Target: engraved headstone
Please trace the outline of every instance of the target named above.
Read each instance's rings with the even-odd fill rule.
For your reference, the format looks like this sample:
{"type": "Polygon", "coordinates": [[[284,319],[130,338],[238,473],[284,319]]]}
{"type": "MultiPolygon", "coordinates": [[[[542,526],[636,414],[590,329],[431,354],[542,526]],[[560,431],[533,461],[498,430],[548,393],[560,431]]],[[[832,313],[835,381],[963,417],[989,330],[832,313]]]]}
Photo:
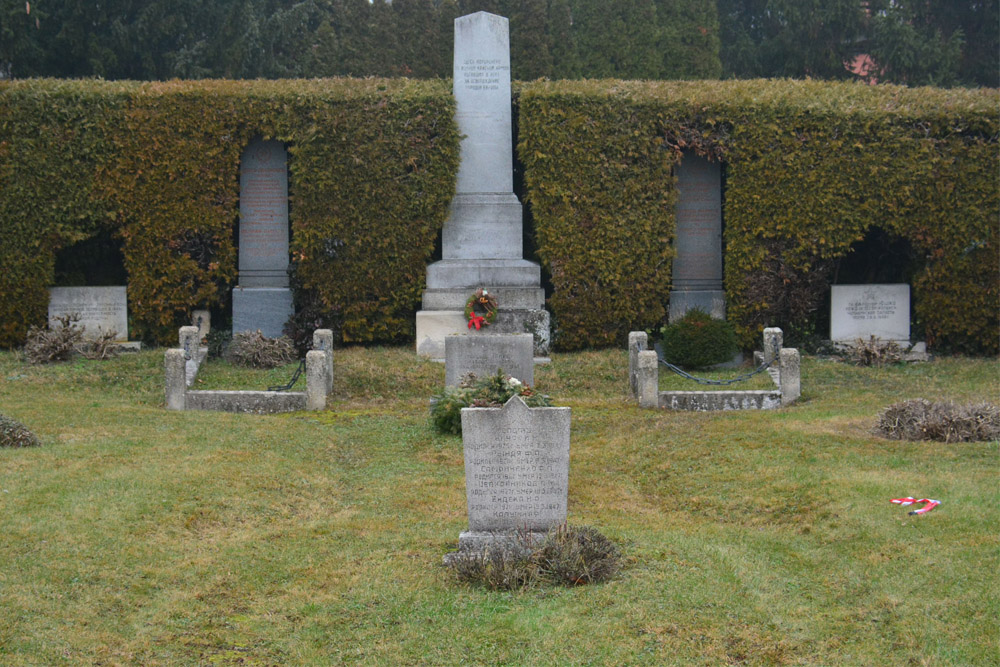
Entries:
{"type": "Polygon", "coordinates": [[[570,447],[570,408],[528,408],[519,396],[514,396],[501,408],[463,408],[462,413],[463,447],[464,451],[469,529],[460,535],[459,552],[476,552],[498,544],[509,544],[525,531],[539,535],[566,522],[570,447]]]}
{"type": "Polygon", "coordinates": [[[76,325],[84,328],[84,338],[90,340],[95,339],[105,332],[112,331],[118,332],[117,341],[127,341],[128,337],[126,286],[111,286],[107,287],[51,287],[48,311],[49,327],[58,326],[56,319],[61,316],[76,315],[80,318],[76,325]]]}
{"type": "Polygon", "coordinates": [[[233,294],[233,332],[261,330],[266,336],[275,337],[281,335],[284,324],[293,313],[292,296],[288,280],[289,243],[288,208],[287,152],[281,142],[258,139],[251,141],[241,156],[240,187],[239,260],[239,283],[233,294]]]}
{"type": "Polygon", "coordinates": [[[887,341],[910,342],[910,286],[906,284],[871,284],[867,285],[832,285],[831,290],[831,341],[852,343],[859,338],[867,340],[872,336],[887,341]]]}
{"type": "Polygon", "coordinates": [[[499,296],[500,304],[497,320],[490,326],[494,333],[533,333],[537,356],[547,354],[549,335],[549,317],[545,309],[539,264],[523,259],[522,207],[513,190],[510,66],[508,19],[485,12],[479,12],[455,19],[454,82],[456,117],[462,137],[456,194],[442,232],[442,260],[428,266],[426,291],[416,319],[418,355],[444,359],[446,336],[468,332],[463,311],[467,298],[480,286],[499,296]]]}
{"type": "Polygon", "coordinates": [[[528,385],[534,385],[533,341],[531,334],[482,334],[465,336],[459,335],[448,336],[445,341],[446,345],[445,357],[446,363],[446,386],[456,386],[467,373],[474,373],[478,378],[495,374],[498,369],[528,385]]]}
{"type": "Polygon", "coordinates": [[[718,319],[725,318],[725,301],[723,288],[722,239],[721,166],[691,152],[686,152],[677,167],[677,185],[676,228],[674,246],[676,254],[673,262],[669,317],[670,323],[681,319],[689,309],[698,308],[718,319]]]}

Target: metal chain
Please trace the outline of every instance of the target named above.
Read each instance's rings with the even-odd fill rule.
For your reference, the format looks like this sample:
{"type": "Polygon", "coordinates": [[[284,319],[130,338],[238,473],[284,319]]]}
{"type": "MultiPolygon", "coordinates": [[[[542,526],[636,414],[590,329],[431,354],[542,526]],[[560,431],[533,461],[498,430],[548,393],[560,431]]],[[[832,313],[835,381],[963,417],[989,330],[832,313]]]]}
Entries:
{"type": "MultiPolygon", "coordinates": [[[[726,386],[747,380],[763,372],[767,371],[774,362],[775,358],[770,359],[763,363],[751,372],[730,379],[720,380],[696,377],[690,374],[665,360],[658,353],[657,358],[660,363],[681,377],[694,381],[699,384],[718,386],[726,386]]],[[[638,351],[643,351],[638,346],[637,346],[638,351]]]]}
{"type": "Polygon", "coordinates": [[[306,359],[302,358],[291,379],[288,384],[268,387],[267,391],[275,391],[277,392],[290,390],[295,384],[305,368],[306,359]]]}

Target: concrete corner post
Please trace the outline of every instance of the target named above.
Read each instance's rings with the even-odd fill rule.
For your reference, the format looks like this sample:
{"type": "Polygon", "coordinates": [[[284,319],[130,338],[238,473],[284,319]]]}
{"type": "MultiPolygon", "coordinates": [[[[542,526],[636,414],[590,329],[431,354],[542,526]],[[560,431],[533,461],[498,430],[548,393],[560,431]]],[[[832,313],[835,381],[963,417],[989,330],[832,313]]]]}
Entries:
{"type": "Polygon", "coordinates": [[[185,351],[181,349],[168,349],[165,354],[165,396],[167,409],[174,410],[186,410],[186,368],[185,351]]]}
{"type": "Polygon", "coordinates": [[[326,395],[332,393],[333,383],[333,335],[331,330],[327,329],[318,329],[314,331],[312,348],[325,354],[326,382],[326,395]]]}
{"type": "Polygon", "coordinates": [[[631,331],[628,336],[628,349],[630,390],[633,397],[638,396],[638,382],[637,378],[638,360],[638,356],[641,351],[646,351],[648,346],[647,333],[638,331],[631,331]]]}
{"type": "Polygon", "coordinates": [[[319,350],[310,350],[306,356],[306,410],[322,410],[326,407],[327,385],[327,379],[326,354],[319,350]]]}
{"type": "Polygon", "coordinates": [[[193,359],[197,360],[200,342],[199,335],[199,331],[198,327],[192,326],[185,326],[179,328],[179,347],[184,353],[186,359],[193,359]]]}
{"type": "Polygon", "coordinates": [[[658,359],[656,351],[647,351],[638,352],[637,373],[637,390],[639,406],[646,408],[654,408],[659,406],[658,373],[658,359]]]}
{"type": "Polygon", "coordinates": [[[786,406],[792,403],[801,396],[800,357],[798,350],[793,348],[780,349],[779,384],[782,406],[786,406]]]}
{"type": "Polygon", "coordinates": [[[763,352],[764,362],[771,360],[777,360],[783,345],[783,332],[780,328],[775,327],[771,328],[765,328],[763,331],[763,352]]]}

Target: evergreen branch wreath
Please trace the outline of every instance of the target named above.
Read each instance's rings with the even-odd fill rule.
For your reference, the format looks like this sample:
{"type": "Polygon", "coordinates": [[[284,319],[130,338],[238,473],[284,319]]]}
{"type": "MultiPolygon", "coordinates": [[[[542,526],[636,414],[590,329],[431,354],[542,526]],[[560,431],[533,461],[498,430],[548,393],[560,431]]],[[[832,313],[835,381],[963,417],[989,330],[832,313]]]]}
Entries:
{"type": "Polygon", "coordinates": [[[498,308],[498,303],[496,297],[483,288],[479,288],[467,301],[465,307],[465,315],[468,320],[468,328],[474,328],[477,330],[492,323],[495,319],[498,308]]]}

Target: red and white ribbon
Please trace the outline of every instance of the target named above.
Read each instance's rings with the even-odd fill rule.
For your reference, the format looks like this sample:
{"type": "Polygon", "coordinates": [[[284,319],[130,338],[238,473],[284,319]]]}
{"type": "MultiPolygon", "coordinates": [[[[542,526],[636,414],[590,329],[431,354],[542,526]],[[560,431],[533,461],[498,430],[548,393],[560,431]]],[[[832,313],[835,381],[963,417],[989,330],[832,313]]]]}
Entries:
{"type": "Polygon", "coordinates": [[[891,502],[903,506],[908,506],[914,504],[924,504],[924,507],[909,512],[909,515],[922,515],[932,510],[936,507],[941,504],[941,501],[926,498],[916,499],[912,497],[892,499],[891,502]]]}

